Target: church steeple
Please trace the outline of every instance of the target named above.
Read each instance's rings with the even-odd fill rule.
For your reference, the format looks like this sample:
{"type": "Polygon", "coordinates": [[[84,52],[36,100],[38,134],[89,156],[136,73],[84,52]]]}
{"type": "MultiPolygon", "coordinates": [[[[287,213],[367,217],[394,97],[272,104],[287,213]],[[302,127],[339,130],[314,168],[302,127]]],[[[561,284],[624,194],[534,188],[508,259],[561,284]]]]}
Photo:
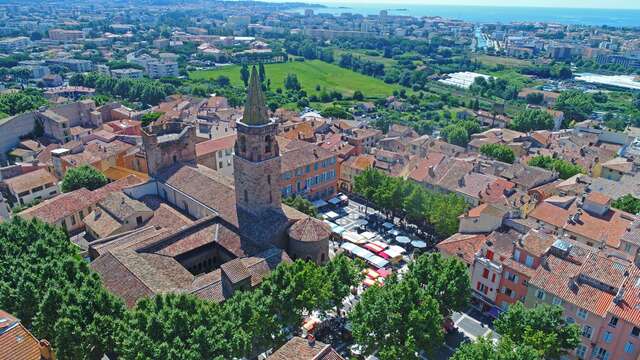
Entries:
{"type": "Polygon", "coordinates": [[[276,138],[278,127],[276,122],[269,119],[267,109],[258,74],[254,65],[251,75],[244,112],[243,119],[236,122],[237,137],[234,155],[234,174],[236,198],[236,206],[243,211],[259,217],[275,212],[281,211],[281,190],[280,186],[281,168],[281,159],[276,138]]]}
{"type": "Polygon", "coordinates": [[[257,71],[254,64],[250,77],[247,96],[243,116],[243,122],[248,125],[261,125],[269,123],[269,117],[264,94],[261,87],[261,82],[257,71]]]}

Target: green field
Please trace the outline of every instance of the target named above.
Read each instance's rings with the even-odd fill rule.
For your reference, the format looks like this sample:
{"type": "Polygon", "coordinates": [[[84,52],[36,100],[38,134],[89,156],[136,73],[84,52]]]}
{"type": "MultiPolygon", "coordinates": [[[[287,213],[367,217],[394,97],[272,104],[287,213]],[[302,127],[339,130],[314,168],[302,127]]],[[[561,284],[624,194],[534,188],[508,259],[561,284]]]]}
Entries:
{"type": "Polygon", "coordinates": [[[380,63],[384,64],[385,68],[393,66],[397,64],[396,60],[379,56],[367,55],[365,50],[351,50],[335,48],[334,53],[335,61],[338,62],[343,54],[347,53],[364,60],[380,63]]]}
{"type": "Polygon", "coordinates": [[[473,57],[473,59],[477,60],[481,63],[488,66],[503,65],[507,67],[513,67],[520,68],[530,66],[533,64],[530,61],[508,57],[502,57],[480,54],[473,57]]]}
{"type": "MultiPolygon", "coordinates": [[[[318,93],[315,86],[319,85],[327,91],[336,90],[347,96],[352,96],[355,90],[360,90],[368,98],[381,98],[391,95],[395,89],[399,89],[399,86],[387,84],[381,80],[354,72],[319,60],[270,64],[264,65],[267,78],[271,80],[271,89],[283,88],[285,77],[290,73],[296,75],[302,87],[309,95],[318,93]]],[[[194,80],[207,79],[214,79],[222,75],[229,77],[233,85],[241,85],[240,70],[240,65],[233,65],[211,70],[194,71],[189,73],[189,77],[194,80]]]]}

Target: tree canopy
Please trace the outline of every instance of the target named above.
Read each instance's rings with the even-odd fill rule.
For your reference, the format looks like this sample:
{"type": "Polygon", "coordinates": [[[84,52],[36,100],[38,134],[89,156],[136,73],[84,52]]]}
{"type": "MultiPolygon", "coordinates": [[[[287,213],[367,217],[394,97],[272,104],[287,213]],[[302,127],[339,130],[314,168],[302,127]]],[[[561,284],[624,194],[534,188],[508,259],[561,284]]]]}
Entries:
{"type": "Polygon", "coordinates": [[[447,237],[457,232],[459,224],[458,216],[462,214],[468,207],[463,198],[455,194],[443,194],[430,191],[412,181],[388,176],[376,169],[368,169],[355,178],[354,191],[371,201],[388,212],[396,214],[404,214],[410,220],[420,224],[425,223],[433,226],[437,235],[443,238],[447,237]]]}
{"type": "Polygon", "coordinates": [[[626,194],[612,202],[612,207],[633,214],[640,214],[640,199],[637,198],[630,194],[626,194]]]}
{"type": "Polygon", "coordinates": [[[511,163],[515,162],[515,155],[512,149],[506,145],[502,144],[485,144],[480,147],[480,153],[486,156],[497,160],[502,162],[511,163]]]}
{"type": "Polygon", "coordinates": [[[39,107],[47,104],[46,99],[36,90],[27,90],[13,93],[8,93],[0,95],[0,112],[9,115],[14,115],[37,109],[39,107]]]}
{"type": "Polygon", "coordinates": [[[539,352],[542,358],[557,359],[566,354],[580,343],[580,332],[577,325],[567,323],[563,315],[562,307],[543,304],[530,308],[525,308],[522,303],[516,302],[494,322],[496,331],[516,344],[529,346],[539,352]]]}
{"type": "Polygon", "coordinates": [[[349,315],[352,325],[354,337],[358,344],[362,345],[369,354],[378,349],[378,356],[381,360],[412,359],[419,359],[416,353],[420,350],[430,351],[440,346],[443,340],[443,318],[438,309],[440,304],[414,278],[409,277],[399,281],[394,278],[388,278],[384,286],[373,286],[366,290],[359,301],[349,315]]]}
{"type": "Polygon", "coordinates": [[[559,110],[564,111],[565,119],[570,120],[577,120],[579,121],[587,119],[592,113],[595,107],[594,99],[589,94],[576,90],[571,90],[569,91],[563,91],[560,95],[555,106],[559,110]]]}
{"type": "Polygon", "coordinates": [[[512,129],[524,132],[539,130],[552,130],[554,127],[554,121],[552,117],[548,112],[538,109],[525,109],[525,110],[518,112],[514,118],[510,126],[512,129]]]}
{"type": "Polygon", "coordinates": [[[469,305],[470,297],[470,282],[466,265],[457,258],[445,258],[439,253],[428,253],[418,257],[416,260],[409,265],[409,275],[417,280],[425,289],[430,296],[438,300],[439,306],[439,310],[442,316],[446,317],[450,316],[453,311],[463,311],[469,305]]]}
{"type": "Polygon", "coordinates": [[[82,188],[86,188],[90,190],[95,190],[107,184],[108,180],[105,175],[90,165],[81,165],[81,166],[70,168],[66,171],[61,184],[61,188],[62,192],[70,192],[82,188]]]}
{"type": "Polygon", "coordinates": [[[317,217],[318,213],[317,209],[310,201],[299,195],[292,196],[283,198],[283,203],[284,203],[303,213],[312,217],[317,217]]]}
{"type": "Polygon", "coordinates": [[[573,164],[565,160],[554,158],[550,156],[538,155],[531,158],[528,162],[529,165],[543,168],[548,170],[557,171],[560,178],[567,179],[575,175],[580,173],[584,173],[585,171],[581,166],[573,164]]]}
{"type": "Polygon", "coordinates": [[[105,290],[98,276],[91,271],[87,263],[79,256],[77,246],[71,243],[67,235],[61,228],[45,224],[37,220],[27,221],[15,216],[11,221],[0,223],[0,260],[3,269],[0,273],[0,307],[18,317],[26,327],[31,329],[37,339],[46,339],[50,341],[59,359],[98,359],[104,354],[111,354],[115,348],[115,339],[118,332],[117,321],[123,317],[125,310],[124,304],[105,290]]]}
{"type": "Polygon", "coordinates": [[[143,103],[145,105],[156,105],[175,92],[175,88],[173,85],[156,80],[144,79],[133,79],[127,78],[117,79],[107,76],[95,73],[89,73],[87,74],[75,74],[69,81],[70,85],[75,86],[84,86],[96,89],[96,92],[100,94],[106,94],[119,97],[130,101],[143,103]]]}

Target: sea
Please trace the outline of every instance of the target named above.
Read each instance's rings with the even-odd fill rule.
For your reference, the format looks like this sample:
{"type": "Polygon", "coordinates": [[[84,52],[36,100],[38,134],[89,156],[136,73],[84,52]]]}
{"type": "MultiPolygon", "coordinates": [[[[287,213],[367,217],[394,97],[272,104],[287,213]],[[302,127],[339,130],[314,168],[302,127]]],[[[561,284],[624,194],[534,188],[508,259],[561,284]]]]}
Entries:
{"type": "MultiPolygon", "coordinates": [[[[343,13],[350,13],[366,15],[378,14],[382,10],[387,10],[389,15],[402,15],[419,17],[426,16],[440,16],[444,18],[462,20],[475,23],[499,23],[506,24],[514,22],[536,22],[599,26],[605,25],[615,27],[640,27],[640,9],[605,9],[573,8],[527,7],[466,6],[456,5],[427,5],[394,3],[390,4],[378,3],[345,3],[314,1],[313,2],[327,7],[312,8],[315,13],[328,13],[336,15],[343,13]]],[[[302,12],[308,8],[298,8],[291,11],[302,12]]]]}

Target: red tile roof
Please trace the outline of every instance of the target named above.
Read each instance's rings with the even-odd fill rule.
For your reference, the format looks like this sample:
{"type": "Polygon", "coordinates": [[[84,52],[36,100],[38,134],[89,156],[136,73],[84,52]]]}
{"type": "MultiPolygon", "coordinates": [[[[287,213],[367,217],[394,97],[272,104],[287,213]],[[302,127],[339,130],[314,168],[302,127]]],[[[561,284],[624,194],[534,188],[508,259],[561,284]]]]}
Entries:
{"type": "Polygon", "coordinates": [[[479,251],[487,239],[486,235],[478,234],[465,234],[457,233],[435,245],[440,252],[449,256],[456,256],[462,259],[466,263],[470,265],[473,262],[475,254],[479,251]]]}
{"type": "Polygon", "coordinates": [[[209,140],[196,144],[196,153],[198,157],[210,154],[217,151],[233,148],[237,137],[235,134],[209,140]]]}
{"type": "Polygon", "coordinates": [[[20,321],[5,311],[0,310],[0,359],[5,360],[41,360],[41,354],[39,341],[20,323],[20,321]]]}

